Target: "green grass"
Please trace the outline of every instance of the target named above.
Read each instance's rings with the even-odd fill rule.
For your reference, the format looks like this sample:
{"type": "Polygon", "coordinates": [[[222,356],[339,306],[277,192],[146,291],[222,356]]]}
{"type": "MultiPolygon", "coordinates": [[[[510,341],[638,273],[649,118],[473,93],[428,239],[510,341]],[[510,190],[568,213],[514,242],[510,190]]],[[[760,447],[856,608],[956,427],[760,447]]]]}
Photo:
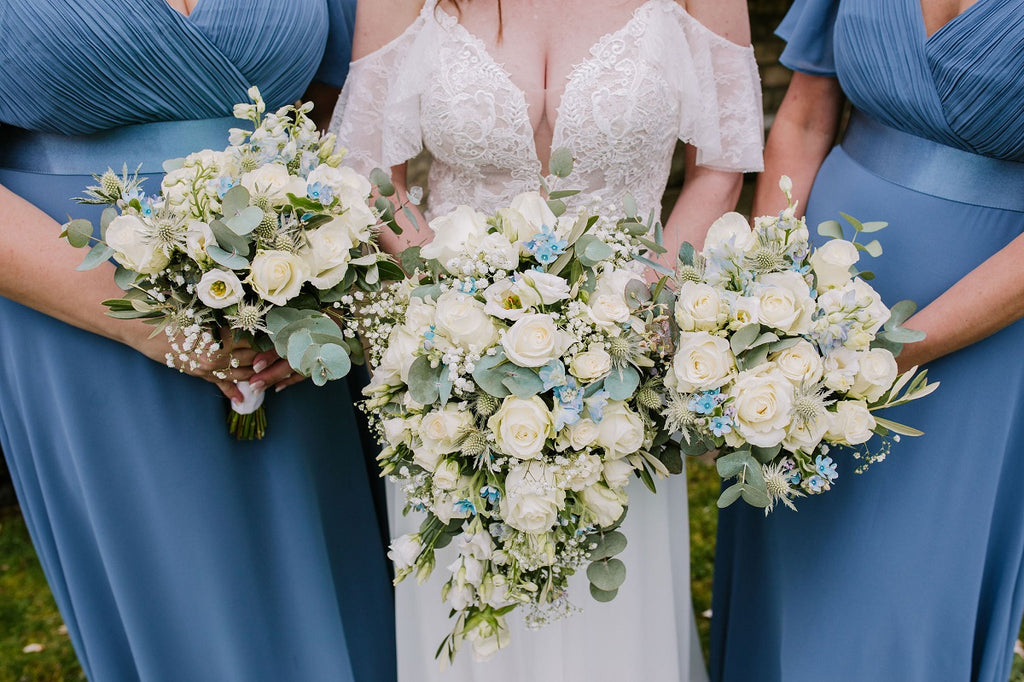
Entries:
{"type": "MultiPolygon", "coordinates": [[[[29,540],[24,524],[16,509],[0,509],[0,682],[69,682],[85,679],[78,665],[29,540]],[[36,653],[24,653],[24,647],[38,643],[44,648],[36,653]]],[[[719,479],[714,468],[700,461],[689,460],[688,475],[691,545],[691,574],[693,599],[701,641],[707,656],[710,621],[701,615],[710,608],[719,479]]],[[[1010,682],[1024,682],[1024,659],[1016,656],[1010,682]]]]}

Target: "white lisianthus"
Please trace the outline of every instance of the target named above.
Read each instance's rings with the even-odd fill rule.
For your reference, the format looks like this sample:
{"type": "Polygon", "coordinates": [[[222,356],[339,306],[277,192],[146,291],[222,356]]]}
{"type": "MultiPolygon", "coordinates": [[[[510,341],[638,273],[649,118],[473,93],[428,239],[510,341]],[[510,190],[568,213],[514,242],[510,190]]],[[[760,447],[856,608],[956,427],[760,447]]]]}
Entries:
{"type": "Polygon", "coordinates": [[[484,309],[486,313],[498,318],[516,321],[541,302],[539,294],[531,288],[522,286],[512,279],[504,279],[488,287],[483,293],[486,302],[484,309]]]}
{"type": "Polygon", "coordinates": [[[717,250],[730,243],[735,250],[742,252],[752,247],[755,242],[756,238],[752,231],[746,218],[741,214],[734,212],[730,212],[717,219],[710,227],[705,238],[704,251],[717,250]]]}
{"type": "Polygon", "coordinates": [[[568,426],[568,443],[573,449],[578,451],[583,450],[596,443],[599,434],[598,425],[590,419],[580,419],[575,423],[568,426]]]}
{"type": "Polygon", "coordinates": [[[394,417],[385,420],[381,423],[384,429],[386,439],[389,445],[406,444],[410,442],[412,435],[409,422],[406,419],[398,417],[394,417]]]}
{"type": "Polygon", "coordinates": [[[810,294],[810,289],[802,276],[792,271],[770,273],[760,276],[756,290],[758,301],[758,315],[761,323],[790,335],[804,334],[810,330],[812,315],[815,309],[815,303],[810,294]]]}
{"type": "Polygon", "coordinates": [[[333,167],[326,164],[322,164],[309,173],[306,180],[308,185],[321,184],[329,187],[334,198],[339,199],[342,204],[347,206],[361,204],[365,205],[373,187],[367,178],[348,167],[333,167]]]}
{"type": "Polygon", "coordinates": [[[434,218],[429,224],[433,234],[432,241],[421,249],[421,255],[428,259],[436,259],[443,264],[458,256],[474,251],[479,245],[487,233],[487,217],[468,206],[461,205],[448,214],[434,218]]]}
{"type": "Polygon", "coordinates": [[[499,650],[508,646],[511,640],[511,634],[503,617],[496,617],[497,627],[487,621],[481,621],[478,626],[466,633],[466,639],[472,646],[473,661],[480,663],[490,660],[499,650]]]}
{"type": "Polygon", "coordinates": [[[712,390],[723,386],[729,381],[735,371],[735,359],[727,339],[704,332],[683,332],[679,334],[678,348],[673,361],[672,371],[666,379],[675,386],[670,386],[683,393],[712,390]]]}
{"type": "Polygon", "coordinates": [[[203,303],[211,308],[222,309],[238,303],[244,297],[244,289],[242,283],[234,272],[218,269],[213,269],[203,274],[196,287],[196,294],[203,303]]]}
{"type": "Polygon", "coordinates": [[[805,340],[801,339],[795,345],[771,355],[770,359],[775,362],[780,372],[796,386],[816,384],[822,377],[824,369],[822,359],[815,346],[805,340]]]}
{"type": "Polygon", "coordinates": [[[483,254],[485,262],[492,268],[500,270],[512,270],[519,264],[519,248],[508,240],[502,233],[488,233],[481,241],[478,247],[479,251],[483,254]]]}
{"type": "Polygon", "coordinates": [[[536,313],[526,313],[505,332],[501,340],[501,344],[509,360],[521,367],[541,367],[562,354],[571,342],[570,334],[558,329],[551,315],[536,313]]]}
{"type": "Polygon", "coordinates": [[[896,360],[889,350],[882,348],[877,348],[859,353],[858,364],[858,372],[849,393],[851,397],[864,398],[871,403],[878,400],[892,385],[896,378],[898,371],[896,360]]]}
{"type": "Polygon", "coordinates": [[[434,322],[436,330],[455,345],[472,352],[480,352],[495,344],[498,339],[498,330],[493,320],[485,311],[483,304],[470,295],[451,290],[444,293],[439,297],[436,305],[434,322]]]}
{"type": "Polygon", "coordinates": [[[845,393],[851,390],[859,372],[859,353],[845,348],[837,348],[826,355],[823,362],[824,374],[824,384],[830,389],[841,393],[845,393]]]}
{"type": "Polygon", "coordinates": [[[554,474],[544,463],[537,461],[518,463],[510,468],[505,481],[506,493],[499,503],[499,511],[506,524],[517,530],[535,535],[545,533],[554,525],[565,500],[565,492],[557,486],[554,474]]]}
{"type": "Polygon", "coordinates": [[[726,303],[715,288],[705,283],[686,281],[680,285],[675,306],[675,319],[681,331],[714,331],[720,328],[725,322],[728,315],[726,303]]]}
{"type": "Polygon", "coordinates": [[[572,375],[584,382],[591,382],[609,374],[612,368],[612,358],[600,343],[593,343],[587,351],[578,354],[570,361],[569,370],[572,375]]]}
{"type": "Polygon", "coordinates": [[[207,251],[208,246],[217,246],[217,243],[209,224],[201,221],[191,221],[188,225],[186,236],[186,250],[190,258],[201,263],[210,261],[207,251]]]}
{"type": "Polygon", "coordinates": [[[418,430],[421,446],[416,448],[414,454],[414,463],[433,473],[436,469],[442,456],[455,450],[457,441],[462,432],[473,425],[473,415],[467,411],[460,409],[456,403],[449,403],[442,408],[433,410],[422,417],[418,430]]]}
{"type": "Polygon", "coordinates": [[[299,256],[288,251],[271,250],[267,251],[259,251],[250,264],[250,274],[246,280],[261,298],[276,305],[283,305],[298,294],[309,276],[309,270],[305,261],[299,256]]]}
{"type": "Polygon", "coordinates": [[[870,439],[873,433],[876,423],[874,418],[863,401],[851,400],[837,402],[835,412],[829,413],[830,419],[825,438],[830,442],[842,445],[859,445],[870,439]]]}
{"type": "Polygon", "coordinates": [[[859,259],[859,254],[853,243],[842,239],[832,239],[815,249],[809,259],[816,278],[818,291],[823,292],[829,289],[841,287],[850,281],[851,277],[850,269],[859,259]]]}
{"type": "Polygon", "coordinates": [[[433,483],[434,487],[444,490],[454,490],[460,485],[461,471],[459,465],[455,460],[449,459],[445,459],[435,468],[433,476],[433,483]]]}
{"type": "Polygon", "coordinates": [[[556,223],[556,218],[543,196],[539,192],[533,191],[517,195],[511,202],[509,207],[522,215],[532,228],[530,235],[520,236],[519,240],[528,240],[541,231],[545,225],[553,229],[556,223]]]}
{"type": "Polygon", "coordinates": [[[526,253],[524,244],[532,238],[538,231],[519,211],[509,208],[500,208],[495,213],[495,222],[504,237],[516,246],[517,260],[520,253],[526,253]]]}
{"type": "Polygon", "coordinates": [[[890,310],[886,307],[877,291],[870,284],[859,278],[855,278],[849,285],[854,293],[856,304],[859,308],[856,319],[867,332],[873,334],[879,330],[890,317],[890,310]]]}
{"type": "Polygon", "coordinates": [[[273,204],[282,204],[287,202],[289,193],[302,197],[306,195],[306,182],[303,178],[291,175],[285,165],[277,163],[270,163],[243,174],[239,183],[246,188],[252,196],[265,196],[273,204]]]}
{"type": "Polygon", "coordinates": [[[729,391],[735,411],[734,423],[737,431],[749,444],[761,447],[772,447],[781,443],[785,438],[793,416],[794,386],[771,362],[756,369],[740,373],[729,391]]]}
{"type": "Polygon", "coordinates": [[[644,423],[640,417],[628,407],[627,403],[620,401],[609,401],[608,405],[604,408],[602,421],[598,424],[598,433],[597,444],[604,448],[608,459],[617,459],[638,451],[643,445],[645,437],[644,423]]]}
{"type": "Polygon", "coordinates": [[[486,561],[491,559],[495,549],[495,545],[492,536],[487,532],[478,532],[473,534],[467,533],[463,533],[460,537],[459,550],[460,554],[471,557],[479,561],[486,561]]]}
{"type": "Polygon", "coordinates": [[[759,304],[759,299],[754,297],[747,297],[736,294],[732,296],[730,303],[730,316],[729,329],[736,330],[750,324],[759,322],[760,317],[759,304]]]}
{"type": "Polygon", "coordinates": [[[359,243],[367,242],[373,234],[373,229],[379,222],[377,217],[369,207],[363,203],[351,204],[341,215],[333,219],[338,225],[347,229],[353,241],[359,243]]]}
{"type": "Polygon", "coordinates": [[[133,215],[122,215],[114,218],[109,224],[105,234],[107,245],[114,250],[114,259],[125,268],[143,274],[154,274],[164,269],[170,261],[169,256],[146,237],[147,226],[141,219],[133,215]]]}
{"type": "Polygon", "coordinates": [[[536,292],[543,304],[550,305],[569,298],[570,288],[566,280],[556,275],[533,270],[527,270],[517,275],[521,288],[529,288],[536,292]]]}
{"type": "Polygon", "coordinates": [[[607,460],[604,462],[603,475],[605,481],[609,487],[618,490],[624,489],[628,485],[630,478],[636,468],[631,464],[627,458],[612,460],[607,460]]]}
{"type": "Polygon", "coordinates": [[[407,385],[412,364],[416,358],[415,352],[421,347],[423,339],[408,332],[405,328],[395,327],[391,333],[386,347],[382,355],[378,366],[373,371],[374,377],[380,375],[390,377],[398,381],[390,381],[386,382],[392,385],[399,382],[407,385]]]}
{"type": "Polygon", "coordinates": [[[412,568],[422,548],[422,544],[418,534],[406,534],[392,541],[387,554],[388,558],[392,560],[397,571],[404,571],[412,568]]]}
{"type": "Polygon", "coordinates": [[[328,290],[340,283],[345,277],[351,257],[350,252],[354,245],[349,227],[339,219],[335,219],[307,233],[308,244],[299,251],[306,263],[311,274],[309,280],[317,289],[328,290]]]}
{"type": "Polygon", "coordinates": [[[488,428],[494,435],[498,449],[505,454],[522,460],[535,459],[541,456],[547,439],[554,436],[554,426],[552,416],[545,403],[539,396],[523,399],[508,395],[504,400],[499,410],[488,419],[488,428]]]}
{"type": "Polygon", "coordinates": [[[626,494],[620,490],[614,490],[599,483],[590,486],[581,491],[580,496],[584,505],[584,516],[591,518],[598,527],[607,527],[613,525],[622,516],[627,498],[626,494]]]}

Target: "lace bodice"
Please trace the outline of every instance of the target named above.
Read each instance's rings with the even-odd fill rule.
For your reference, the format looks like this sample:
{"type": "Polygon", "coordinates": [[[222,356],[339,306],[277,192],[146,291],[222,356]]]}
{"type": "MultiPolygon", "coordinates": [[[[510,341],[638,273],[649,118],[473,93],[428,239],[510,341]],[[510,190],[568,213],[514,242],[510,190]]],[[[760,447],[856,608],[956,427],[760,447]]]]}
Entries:
{"type": "MultiPolygon", "coordinates": [[[[647,0],[622,28],[601,38],[568,77],[554,124],[552,148],[568,147],[576,160],[574,173],[563,185],[583,191],[577,200],[617,201],[628,191],[643,211],[659,210],[677,137],[696,146],[698,164],[723,170],[754,171],[762,169],[762,122],[760,85],[752,48],[738,46],[708,30],[673,0],[647,0]]],[[[362,172],[401,164],[426,147],[434,157],[429,179],[431,191],[428,217],[443,214],[464,203],[486,211],[505,205],[520,192],[537,189],[542,171],[524,94],[488,52],[482,42],[431,0],[427,1],[417,20],[393,42],[353,63],[331,126],[349,152],[347,162],[362,172]]]]}

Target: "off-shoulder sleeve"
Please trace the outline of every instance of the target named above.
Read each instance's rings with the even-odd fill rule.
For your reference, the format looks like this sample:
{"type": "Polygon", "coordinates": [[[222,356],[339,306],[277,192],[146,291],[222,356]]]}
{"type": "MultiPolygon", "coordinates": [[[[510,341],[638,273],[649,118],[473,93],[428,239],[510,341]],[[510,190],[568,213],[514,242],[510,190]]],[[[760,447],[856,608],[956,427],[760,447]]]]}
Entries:
{"type": "Polygon", "coordinates": [[[669,3],[672,13],[671,21],[657,22],[655,30],[666,31],[655,43],[666,58],[666,79],[678,95],[680,102],[679,138],[697,148],[697,164],[719,170],[753,172],[763,170],[763,115],[760,79],[752,47],[737,45],[713,32],[673,3],[669,3]]]}
{"type": "Polygon", "coordinates": [[[377,167],[387,170],[416,156],[422,149],[422,132],[420,122],[420,97],[431,70],[432,43],[436,44],[436,24],[427,13],[421,13],[418,19],[394,40],[376,51],[352,62],[348,77],[334,112],[330,128],[337,136],[339,144],[348,150],[344,163],[365,174],[377,167]]]}
{"type": "Polygon", "coordinates": [[[356,0],[327,0],[329,29],[327,42],[322,60],[314,80],[327,84],[339,89],[343,87],[351,59],[352,39],[355,21],[356,0]]]}
{"type": "Polygon", "coordinates": [[[775,33],[788,43],[780,58],[781,63],[792,70],[814,75],[835,77],[836,73],[833,50],[833,37],[836,18],[839,7],[839,0],[796,0],[775,33]]]}

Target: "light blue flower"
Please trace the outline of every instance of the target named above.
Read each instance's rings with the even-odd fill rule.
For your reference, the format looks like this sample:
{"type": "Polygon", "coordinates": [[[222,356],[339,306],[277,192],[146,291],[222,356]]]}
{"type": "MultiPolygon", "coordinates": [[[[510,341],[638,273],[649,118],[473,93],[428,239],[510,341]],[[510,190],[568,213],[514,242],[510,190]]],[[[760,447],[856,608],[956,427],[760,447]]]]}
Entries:
{"type": "Polygon", "coordinates": [[[712,417],[712,418],[709,426],[716,437],[720,437],[732,431],[732,421],[728,416],[717,417],[712,417]]]}
{"type": "Polygon", "coordinates": [[[495,487],[487,485],[480,488],[480,497],[486,500],[491,506],[495,505],[500,501],[501,495],[500,490],[495,487]]]}
{"type": "Polygon", "coordinates": [[[154,212],[153,201],[153,197],[143,197],[140,201],[141,208],[140,212],[147,217],[152,217],[154,212]]]}
{"type": "Polygon", "coordinates": [[[317,201],[326,206],[332,202],[333,198],[333,191],[329,185],[321,182],[315,182],[307,185],[307,196],[311,199],[317,201]]]}
{"type": "Polygon", "coordinates": [[[219,198],[223,199],[226,193],[236,185],[236,183],[234,179],[228,176],[223,176],[210,181],[211,188],[216,192],[219,198]]]}
{"type": "Polygon", "coordinates": [[[720,391],[717,390],[713,391],[708,391],[696,394],[692,396],[688,406],[690,410],[699,414],[707,415],[713,413],[719,404],[719,397],[720,391]]]}
{"type": "Polygon", "coordinates": [[[566,240],[558,238],[553,232],[549,226],[543,224],[541,232],[537,233],[528,241],[524,245],[527,250],[539,263],[546,264],[552,263],[557,259],[560,254],[564,252],[568,245],[566,240]]]}
{"type": "Polygon", "coordinates": [[[553,359],[539,369],[538,373],[543,382],[543,390],[548,391],[554,388],[567,385],[566,373],[564,364],[559,359],[553,359]]]}
{"type": "Polygon", "coordinates": [[[823,489],[825,485],[825,481],[818,475],[813,475],[804,482],[805,487],[813,493],[820,493],[823,489]]]}
{"type": "Polygon", "coordinates": [[[554,387],[553,393],[556,400],[553,412],[555,419],[555,431],[559,431],[567,425],[576,424],[580,419],[584,404],[583,393],[579,389],[574,379],[570,377],[566,379],[564,385],[554,387]]]}
{"type": "Polygon", "coordinates": [[[456,286],[456,290],[464,294],[471,295],[475,294],[478,289],[475,277],[470,277],[466,280],[460,280],[456,286]]]}
{"type": "Polygon", "coordinates": [[[454,503],[454,510],[458,513],[476,515],[476,508],[473,502],[467,499],[462,499],[454,503]]]}
{"type": "Polygon", "coordinates": [[[600,423],[603,419],[603,409],[608,405],[609,394],[607,390],[601,389],[592,396],[584,400],[591,419],[596,423],[600,423]]]}
{"type": "Polygon", "coordinates": [[[434,344],[434,340],[436,336],[435,327],[434,325],[430,325],[427,331],[423,333],[424,340],[423,344],[424,350],[431,350],[434,344]]]}
{"type": "Polygon", "coordinates": [[[815,470],[830,483],[834,482],[838,475],[836,468],[836,466],[831,457],[825,457],[818,455],[815,459],[815,470]]]}

